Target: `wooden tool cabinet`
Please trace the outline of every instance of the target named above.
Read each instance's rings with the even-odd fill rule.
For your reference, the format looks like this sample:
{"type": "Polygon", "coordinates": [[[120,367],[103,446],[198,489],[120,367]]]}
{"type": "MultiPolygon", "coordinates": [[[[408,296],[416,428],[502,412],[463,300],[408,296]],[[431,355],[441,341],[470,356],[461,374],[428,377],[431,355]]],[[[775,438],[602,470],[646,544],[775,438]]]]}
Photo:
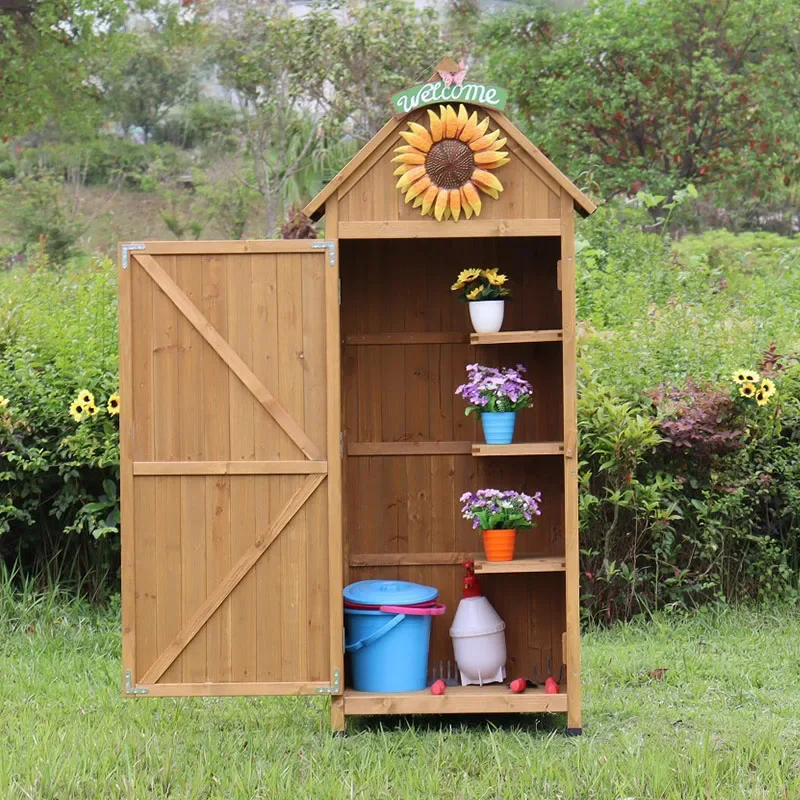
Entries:
{"type": "Polygon", "coordinates": [[[123,668],[126,694],[155,695],[331,694],[333,728],[343,729],[346,715],[567,711],[569,731],[581,730],[580,685],[575,338],[574,212],[591,213],[595,207],[500,112],[482,109],[507,138],[512,161],[498,171],[506,190],[471,220],[437,222],[404,204],[389,163],[406,119],[391,120],[305,210],[315,218],[325,217],[324,241],[138,242],[120,246],[120,333],[123,536],[123,668]],[[482,589],[506,623],[509,676],[544,676],[566,664],[560,694],[546,695],[540,688],[513,695],[506,686],[450,687],[442,697],[423,692],[375,695],[349,689],[343,651],[342,587],[365,578],[398,578],[436,586],[449,613],[432,621],[431,663],[453,660],[448,629],[460,597],[463,560],[475,559],[482,589]],[[523,362],[534,387],[535,407],[519,413],[514,445],[487,446],[455,390],[471,362],[508,366],[523,362]],[[459,495],[481,487],[542,491],[542,513],[536,530],[519,534],[514,562],[482,562],[480,538],[460,516],[459,495]],[[503,332],[472,334],[466,308],[449,291],[458,271],[469,266],[498,266],[511,280],[503,332]]]}

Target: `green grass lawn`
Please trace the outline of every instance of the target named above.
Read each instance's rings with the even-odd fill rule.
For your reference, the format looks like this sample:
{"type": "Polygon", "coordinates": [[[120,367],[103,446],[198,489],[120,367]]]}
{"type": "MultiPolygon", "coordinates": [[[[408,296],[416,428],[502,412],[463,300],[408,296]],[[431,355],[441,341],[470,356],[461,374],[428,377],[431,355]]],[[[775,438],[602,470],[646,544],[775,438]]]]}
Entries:
{"type": "Polygon", "coordinates": [[[351,719],[347,739],[333,738],[328,729],[327,701],[315,698],[223,699],[123,699],[120,695],[119,623],[117,609],[104,611],[32,596],[13,600],[0,592],[0,798],[79,798],[443,798],[676,798],[800,799],[800,613],[796,610],[708,610],[685,617],[665,617],[589,633],[584,638],[584,737],[565,738],[562,716],[503,719],[403,718],[382,723],[351,719]],[[668,668],[664,681],[653,680],[650,670],[668,668]]]}

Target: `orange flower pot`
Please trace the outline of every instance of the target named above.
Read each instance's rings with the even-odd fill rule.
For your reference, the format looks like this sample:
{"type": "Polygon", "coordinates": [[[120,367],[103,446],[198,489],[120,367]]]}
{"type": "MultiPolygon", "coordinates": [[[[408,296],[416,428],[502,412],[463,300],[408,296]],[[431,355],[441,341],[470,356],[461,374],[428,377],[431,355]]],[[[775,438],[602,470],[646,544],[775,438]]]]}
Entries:
{"type": "Polygon", "coordinates": [[[482,530],[483,543],[487,561],[498,562],[513,560],[516,535],[516,530],[512,529],[504,529],[500,530],[482,530]]]}

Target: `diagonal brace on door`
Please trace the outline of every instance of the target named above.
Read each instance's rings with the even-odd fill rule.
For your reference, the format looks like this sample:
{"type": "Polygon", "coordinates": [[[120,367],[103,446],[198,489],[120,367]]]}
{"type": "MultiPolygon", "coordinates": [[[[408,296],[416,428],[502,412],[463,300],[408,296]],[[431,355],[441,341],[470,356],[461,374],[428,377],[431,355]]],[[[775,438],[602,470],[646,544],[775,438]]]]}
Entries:
{"type": "Polygon", "coordinates": [[[131,260],[137,262],[204,339],[214,350],[277,423],[310,460],[321,460],[322,456],[319,450],[303,429],[269,391],[230,345],[152,256],[138,253],[131,255],[131,260]]]}
{"type": "Polygon", "coordinates": [[[138,683],[144,685],[156,683],[224,601],[272,544],[325,478],[323,473],[308,476],[267,530],[240,558],[225,577],[147,671],[138,683]]]}

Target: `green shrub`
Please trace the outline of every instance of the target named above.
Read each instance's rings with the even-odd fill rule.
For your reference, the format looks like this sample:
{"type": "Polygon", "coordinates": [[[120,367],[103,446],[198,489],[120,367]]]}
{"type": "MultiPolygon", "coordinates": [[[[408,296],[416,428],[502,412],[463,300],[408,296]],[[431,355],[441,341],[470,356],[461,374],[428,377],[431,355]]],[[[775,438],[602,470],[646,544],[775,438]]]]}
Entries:
{"type": "Polygon", "coordinates": [[[15,271],[0,275],[0,394],[8,401],[0,412],[0,553],[10,560],[18,558],[29,568],[54,570],[63,576],[102,585],[109,573],[115,574],[118,555],[118,418],[107,413],[106,402],[117,390],[116,268],[108,260],[97,260],[82,268],[70,266],[56,273],[49,270],[15,271]],[[97,413],[78,422],[70,415],[70,405],[80,390],[88,389],[95,397],[97,413]]]}
{"type": "Polygon", "coordinates": [[[223,150],[236,146],[235,132],[239,119],[238,113],[230,104],[211,98],[204,98],[171,112],[165,120],[157,125],[154,132],[153,141],[161,143],[167,143],[181,148],[188,149],[211,143],[221,145],[223,150]]]}

